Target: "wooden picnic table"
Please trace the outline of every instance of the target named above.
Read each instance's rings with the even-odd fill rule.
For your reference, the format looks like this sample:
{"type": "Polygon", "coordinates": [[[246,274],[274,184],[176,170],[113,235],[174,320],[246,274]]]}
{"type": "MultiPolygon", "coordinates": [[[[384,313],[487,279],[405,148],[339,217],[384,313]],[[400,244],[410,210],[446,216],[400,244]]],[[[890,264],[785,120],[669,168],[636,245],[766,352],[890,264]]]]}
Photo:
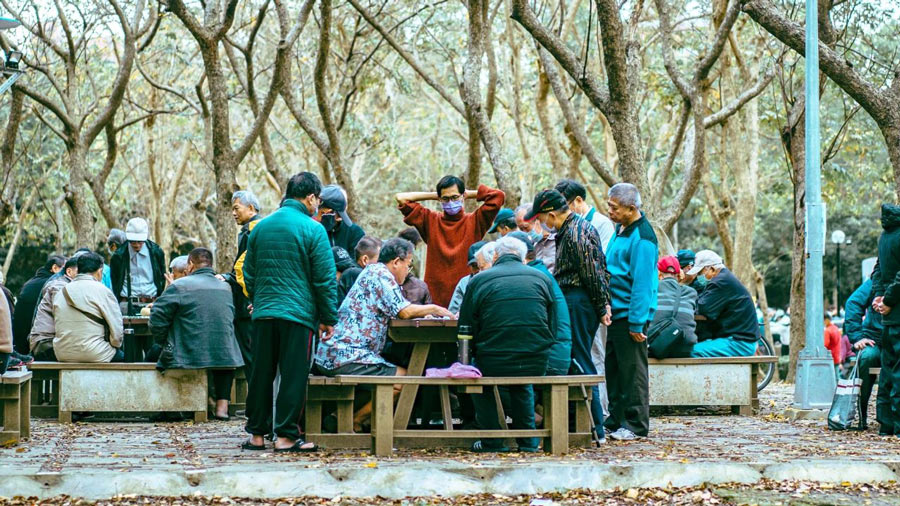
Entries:
{"type": "Polygon", "coordinates": [[[124,316],[123,319],[124,328],[133,332],[126,332],[123,341],[123,351],[125,355],[125,362],[132,363],[145,362],[145,355],[152,345],[152,335],[150,331],[149,322],[150,318],[145,316],[135,316],[124,316]]]}
{"type": "MultiPolygon", "coordinates": [[[[413,347],[407,372],[408,376],[424,376],[427,360],[433,344],[448,344],[457,342],[457,331],[458,321],[447,319],[413,319],[407,320],[395,319],[390,322],[389,331],[389,338],[396,343],[411,343],[413,347]]],[[[398,400],[393,422],[395,430],[406,430],[409,422],[419,387],[416,383],[404,385],[398,400]]]]}

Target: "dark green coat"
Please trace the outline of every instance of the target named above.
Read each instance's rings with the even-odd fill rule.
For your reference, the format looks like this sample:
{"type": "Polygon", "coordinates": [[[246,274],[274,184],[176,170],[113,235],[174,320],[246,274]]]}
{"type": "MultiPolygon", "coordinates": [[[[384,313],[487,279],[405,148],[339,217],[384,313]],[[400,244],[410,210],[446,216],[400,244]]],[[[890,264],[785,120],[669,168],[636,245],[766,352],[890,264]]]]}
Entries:
{"type": "Polygon", "coordinates": [[[872,276],[873,284],[873,291],[876,296],[884,296],[884,304],[891,307],[892,311],[888,315],[883,317],[883,326],[900,326],[900,205],[882,204],[882,220],[883,231],[878,244],[878,262],[872,276]]]}
{"type": "Polygon", "coordinates": [[[546,372],[550,348],[555,343],[557,326],[552,284],[546,276],[534,268],[526,266],[516,255],[503,255],[496,262],[493,267],[473,277],[469,282],[460,312],[459,326],[468,325],[472,327],[472,350],[476,366],[489,376],[515,376],[542,375],[546,372]]]}
{"type": "Polygon", "coordinates": [[[293,199],[287,199],[277,211],[259,221],[250,234],[243,270],[246,285],[253,307],[252,320],[267,318],[293,321],[311,329],[316,329],[319,323],[334,325],[337,321],[337,292],[336,269],[328,237],[323,227],[309,216],[309,212],[303,204],[293,199]]]}
{"type": "Polygon", "coordinates": [[[236,368],[244,365],[234,332],[234,309],[231,290],[228,284],[216,278],[212,268],[200,268],[191,274],[172,283],[154,303],[150,318],[150,327],[156,343],[165,348],[167,342],[173,344],[173,352],[170,358],[165,353],[159,358],[158,367],[164,369],[236,368]]]}

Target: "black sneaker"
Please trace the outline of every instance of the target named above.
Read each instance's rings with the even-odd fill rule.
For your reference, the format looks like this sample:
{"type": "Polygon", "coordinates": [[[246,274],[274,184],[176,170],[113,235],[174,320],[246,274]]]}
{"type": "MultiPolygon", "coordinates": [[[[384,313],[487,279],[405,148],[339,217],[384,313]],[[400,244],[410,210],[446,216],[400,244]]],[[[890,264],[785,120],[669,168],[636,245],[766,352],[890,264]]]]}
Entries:
{"type": "Polygon", "coordinates": [[[7,371],[14,370],[20,370],[24,364],[23,362],[11,354],[9,355],[7,366],[7,371]]]}
{"type": "Polygon", "coordinates": [[[34,357],[30,355],[26,354],[21,354],[17,352],[13,351],[10,355],[11,357],[19,360],[22,364],[29,365],[35,361],[34,357]]]}

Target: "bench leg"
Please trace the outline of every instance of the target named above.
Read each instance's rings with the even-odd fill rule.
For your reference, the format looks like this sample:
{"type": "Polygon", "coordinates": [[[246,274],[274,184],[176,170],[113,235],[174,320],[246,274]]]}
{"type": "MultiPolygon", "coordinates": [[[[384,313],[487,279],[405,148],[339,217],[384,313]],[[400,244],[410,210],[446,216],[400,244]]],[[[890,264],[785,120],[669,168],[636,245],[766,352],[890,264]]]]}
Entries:
{"type": "Polygon", "coordinates": [[[549,438],[545,439],[545,451],[557,455],[562,455],[568,452],[568,385],[551,385],[549,389],[545,389],[545,399],[549,400],[548,406],[545,400],[545,427],[550,430],[550,434],[549,438]]]}
{"type": "Polygon", "coordinates": [[[751,401],[751,409],[747,416],[750,416],[759,410],[758,386],[759,378],[759,366],[754,364],[750,365],[751,373],[750,383],[751,401]]]}
{"type": "MultiPolygon", "coordinates": [[[[393,423],[396,430],[406,430],[408,426],[411,415],[418,390],[418,385],[408,384],[403,386],[398,400],[396,412],[393,423]]],[[[430,343],[415,343],[411,356],[408,371],[408,375],[424,375],[425,367],[430,348],[430,343]]]]}
{"type": "Polygon", "coordinates": [[[373,443],[373,450],[376,456],[390,456],[392,452],[394,423],[393,416],[393,385],[388,384],[384,385],[380,384],[375,386],[375,394],[372,423],[373,443]]]}
{"type": "Polygon", "coordinates": [[[322,433],[322,401],[307,401],[304,417],[304,429],[307,434],[315,434],[322,433]]]}
{"type": "Polygon", "coordinates": [[[21,436],[21,408],[23,401],[21,398],[21,392],[20,385],[0,385],[0,405],[2,405],[2,425],[5,432],[16,434],[16,443],[21,436]]]}
{"type": "Polygon", "coordinates": [[[442,414],[444,429],[449,431],[453,430],[453,423],[451,406],[449,392],[449,386],[445,385],[441,385],[439,386],[441,402],[442,414]]]}
{"type": "Polygon", "coordinates": [[[64,411],[60,409],[58,412],[58,421],[61,423],[65,423],[69,424],[72,423],[72,412],[70,411],[64,411]]]}
{"type": "Polygon", "coordinates": [[[194,421],[196,423],[208,422],[207,414],[207,410],[201,410],[203,411],[195,411],[193,415],[194,421]]]}
{"type": "Polygon", "coordinates": [[[30,402],[31,396],[31,380],[27,381],[21,385],[20,404],[20,412],[21,416],[20,421],[20,428],[21,436],[24,440],[30,438],[30,410],[31,406],[30,402]]]}
{"type": "Polygon", "coordinates": [[[353,405],[353,400],[342,400],[340,401],[336,401],[337,407],[337,432],[340,434],[344,434],[353,433],[353,420],[354,416],[353,405]]]}

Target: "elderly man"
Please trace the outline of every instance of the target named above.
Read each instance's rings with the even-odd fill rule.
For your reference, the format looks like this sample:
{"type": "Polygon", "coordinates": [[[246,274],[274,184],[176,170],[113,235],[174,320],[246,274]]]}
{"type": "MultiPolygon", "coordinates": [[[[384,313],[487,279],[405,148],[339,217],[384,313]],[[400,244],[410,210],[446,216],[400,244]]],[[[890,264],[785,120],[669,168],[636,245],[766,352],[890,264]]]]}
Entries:
{"type": "Polygon", "coordinates": [[[692,276],[704,276],[707,280],[707,286],[699,296],[697,314],[705,318],[699,322],[697,331],[699,341],[693,348],[692,357],[721,357],[750,356],[756,353],[759,330],[755,305],[749,292],[732,272],[726,268],[722,259],[719,255],[709,250],[703,250],[697,253],[694,265],[687,273],[692,276]]]}
{"type": "MultiPolygon", "coordinates": [[[[348,294],[338,313],[338,322],[332,335],[322,339],[315,354],[315,363],[325,376],[348,375],[365,375],[388,376],[405,375],[405,369],[388,362],[380,355],[386,342],[390,320],[394,318],[409,319],[429,316],[452,317],[448,310],[432,304],[426,305],[412,304],[403,297],[399,283],[408,276],[413,257],[414,246],[410,242],[400,238],[392,238],[385,242],[380,251],[377,263],[367,265],[348,294]]],[[[356,413],[354,422],[357,428],[371,415],[371,403],[368,403],[356,413]]]]}
{"type": "Polygon", "coordinates": [[[481,272],[490,268],[493,262],[495,243],[491,242],[480,241],[473,244],[469,249],[469,265],[472,272],[468,275],[460,279],[456,287],[448,309],[454,314],[458,313],[461,307],[464,296],[469,283],[474,276],[481,272]]]}
{"type": "Polygon", "coordinates": [[[512,209],[503,208],[497,214],[491,227],[487,232],[488,234],[497,233],[502,237],[517,229],[515,213],[512,209]]]}
{"type": "Polygon", "coordinates": [[[348,252],[354,251],[357,244],[365,235],[364,230],[357,224],[353,223],[346,211],[348,204],[346,194],[340,186],[334,185],[328,185],[323,188],[320,196],[322,201],[318,214],[315,218],[325,228],[332,246],[342,247],[348,252]]]}
{"type": "Polygon", "coordinates": [[[37,360],[55,362],[57,358],[53,351],[53,340],[56,336],[53,309],[53,302],[59,290],[73,280],[78,275],[77,262],[78,257],[74,256],[68,259],[64,267],[62,276],[47,283],[44,288],[37,309],[29,338],[30,352],[37,360]]]}
{"type": "Polygon", "coordinates": [[[182,255],[172,259],[169,265],[169,273],[166,274],[166,279],[168,284],[172,283],[176,280],[183,278],[189,274],[188,269],[189,257],[186,255],[182,255]]]}
{"type": "Polygon", "coordinates": [[[516,208],[515,213],[516,222],[518,230],[528,234],[534,246],[536,258],[541,260],[548,270],[553,274],[555,273],[556,251],[556,234],[552,233],[537,220],[525,220],[525,216],[529,214],[532,208],[532,204],[523,204],[516,208]]]}
{"type": "MultiPolygon", "coordinates": [[[[544,228],[557,230],[556,279],[563,292],[569,311],[572,336],[572,357],[576,371],[581,371],[585,374],[598,374],[590,353],[599,325],[609,325],[609,276],[599,236],[593,226],[570,209],[563,195],[556,190],[544,190],[536,195],[530,212],[525,216],[526,220],[539,219],[544,228]]],[[[601,428],[604,420],[598,385],[591,388],[591,409],[595,427],[601,428]]],[[[602,441],[606,437],[600,430],[596,437],[602,441]]]]}
{"type": "Polygon", "coordinates": [[[614,225],[610,218],[599,212],[592,206],[587,203],[587,191],[585,186],[580,183],[570,179],[564,179],[556,184],[555,189],[561,193],[565,198],[571,210],[586,220],[597,230],[604,253],[606,253],[609,244],[614,234],[614,225]]]}
{"type": "MultiPolygon", "coordinates": [[[[493,266],[472,279],[467,289],[460,314],[459,327],[469,327],[472,337],[471,346],[474,362],[484,376],[542,376],[546,373],[550,350],[556,339],[556,305],[550,280],[537,270],[524,265],[528,249],[524,242],[512,237],[504,237],[496,242],[493,266]]],[[[534,395],[531,385],[509,386],[510,404],[507,414],[512,417],[512,429],[534,430],[534,395]]],[[[500,428],[493,392],[473,395],[478,425],[487,430],[500,428]]],[[[507,451],[501,439],[483,439],[474,443],[472,450],[476,452],[494,452],[507,451]]],[[[538,452],[538,438],[518,438],[518,451],[538,452]]]]}
{"type": "Polygon", "coordinates": [[[215,278],[212,252],[204,248],[195,248],[188,256],[187,275],[171,284],[153,305],[149,323],[154,340],[162,349],[157,364],[157,369],[211,369],[214,396],[216,403],[214,418],[221,420],[229,420],[228,404],[234,379],[234,369],[244,365],[234,333],[234,311],[231,287],[215,278]]]}
{"type": "Polygon", "coordinates": [[[256,225],[250,235],[243,267],[243,275],[251,302],[254,335],[252,341],[253,364],[251,368],[247,406],[248,421],[245,429],[252,437],[241,446],[248,450],[265,450],[264,437],[272,431],[273,386],[276,370],[280,372],[281,381],[276,402],[274,426],[276,452],[311,452],[317,450],[317,446],[300,438],[297,422],[305,406],[311,348],[316,327],[322,332],[324,340],[330,337],[337,319],[336,269],[325,229],[312,218],[318,211],[321,183],[317,176],[307,171],[295,175],[289,180],[281,207],[256,225]]]}
{"type": "Polygon", "coordinates": [[[658,277],[657,273],[658,245],[655,232],[641,210],[642,204],[641,197],[636,187],[628,183],[618,183],[609,189],[608,207],[611,219],[618,225],[607,249],[607,264],[610,274],[610,288],[612,315],[612,323],[608,328],[606,355],[606,374],[610,414],[604,424],[613,439],[626,440],[647,436],[649,432],[649,395],[648,350],[646,340],[647,329],[653,318],[657,303],[658,277]]]}
{"type": "Polygon", "coordinates": [[[404,221],[418,230],[428,247],[424,280],[428,286],[431,294],[437,304],[443,307],[449,306],[455,284],[468,273],[466,261],[467,250],[474,243],[483,238],[503,204],[505,196],[503,192],[482,185],[476,190],[466,190],[463,181],[455,176],[445,176],[437,183],[435,192],[419,192],[399,193],[395,197],[404,216],[404,221]],[[484,204],[472,213],[464,212],[464,200],[473,198],[484,204]],[[443,212],[439,213],[424,207],[419,201],[439,200],[443,212]]]}
{"type": "Polygon", "coordinates": [[[112,292],[101,283],[103,259],[95,253],[85,253],[78,257],[77,262],[78,273],[73,280],[60,289],[53,301],[53,312],[56,335],[53,341],[53,350],[59,362],[124,362],[124,353],[121,347],[124,333],[122,317],[119,306],[112,292]]]}
{"type": "Polygon", "coordinates": [[[110,273],[113,293],[119,297],[123,314],[138,314],[141,308],[153,302],[165,288],[165,255],[157,244],[149,240],[149,224],[142,218],[138,217],[130,219],[127,224],[125,234],[130,247],[119,248],[110,260],[110,273]]]}
{"type": "Polygon", "coordinates": [[[338,305],[340,306],[346,296],[365,267],[370,264],[377,262],[382,244],[380,239],[370,236],[365,236],[359,240],[354,251],[355,261],[349,268],[344,271],[338,284],[338,305]]]}
{"type": "Polygon", "coordinates": [[[28,337],[30,333],[36,308],[40,301],[42,290],[51,277],[62,270],[67,260],[65,256],[57,255],[51,255],[42,267],[37,270],[34,276],[23,285],[16,299],[15,309],[13,313],[13,321],[14,349],[12,353],[14,357],[18,354],[26,354],[29,350],[28,337]]]}
{"type": "Polygon", "coordinates": [[[686,273],[693,267],[696,257],[695,252],[689,249],[678,250],[677,256],[681,273],[680,282],[692,288],[699,294],[702,292],[706,284],[706,278],[697,275],[691,276],[686,273]]]}
{"type": "Polygon", "coordinates": [[[657,305],[648,335],[652,336],[653,330],[657,328],[662,329],[674,321],[680,337],[674,342],[663,356],[653,355],[656,359],[671,358],[682,358],[689,357],[693,347],[697,342],[695,314],[697,309],[697,292],[690,287],[680,284],[678,279],[681,274],[679,262],[676,256],[667,256],[659,259],[657,266],[659,280],[658,284],[657,305]]]}
{"type": "MultiPolygon", "coordinates": [[[[117,228],[111,228],[107,238],[107,249],[110,260],[114,253],[127,242],[125,232],[117,228]]],[[[105,262],[103,276],[101,282],[106,286],[112,290],[111,271],[108,263],[105,262]]]]}
{"type": "Polygon", "coordinates": [[[885,389],[889,394],[888,403],[879,419],[881,434],[900,435],[900,306],[900,268],[900,205],[883,204],[881,219],[883,230],[878,243],[878,260],[872,276],[874,297],[873,308],[881,314],[883,326],[881,360],[882,368],[880,378],[879,389],[885,389]]]}
{"type": "MultiPolygon", "coordinates": [[[[875,377],[869,374],[869,369],[881,367],[881,354],[883,331],[882,315],[871,306],[874,300],[873,282],[870,278],[854,291],[845,304],[845,315],[843,329],[857,354],[857,364],[859,368],[859,376],[862,381],[858,405],[860,418],[859,426],[863,431],[867,426],[868,405],[875,382],[875,377]]],[[[876,401],[876,415],[878,420],[885,417],[877,415],[889,407],[889,392],[884,388],[879,388],[876,401]]]]}

